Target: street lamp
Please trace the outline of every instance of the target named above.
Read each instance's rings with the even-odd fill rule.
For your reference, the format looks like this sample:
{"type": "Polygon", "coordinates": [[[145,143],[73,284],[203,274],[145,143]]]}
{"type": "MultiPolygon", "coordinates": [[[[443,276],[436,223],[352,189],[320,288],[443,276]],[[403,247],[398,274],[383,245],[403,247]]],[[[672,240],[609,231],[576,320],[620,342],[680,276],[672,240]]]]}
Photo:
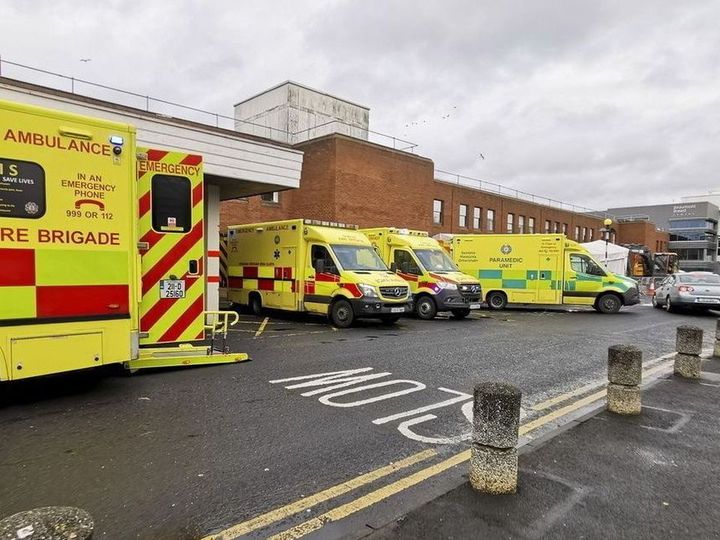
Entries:
{"type": "Polygon", "coordinates": [[[607,269],[608,263],[608,244],[611,234],[615,234],[615,230],[612,227],[612,221],[610,218],[606,218],[603,222],[604,227],[599,231],[604,235],[605,239],[605,258],[604,263],[607,269]]]}

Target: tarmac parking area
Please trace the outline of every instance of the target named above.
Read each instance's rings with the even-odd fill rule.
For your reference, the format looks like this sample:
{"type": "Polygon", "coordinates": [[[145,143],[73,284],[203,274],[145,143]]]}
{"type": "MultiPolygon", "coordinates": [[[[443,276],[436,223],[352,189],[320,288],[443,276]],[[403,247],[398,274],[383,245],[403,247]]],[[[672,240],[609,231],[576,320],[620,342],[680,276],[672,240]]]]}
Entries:
{"type": "Polygon", "coordinates": [[[641,347],[647,374],[663,371],[675,344],[675,328],[682,323],[704,328],[706,346],[713,344],[717,314],[669,314],[641,304],[607,316],[588,310],[532,310],[480,311],[465,320],[441,319],[424,321],[408,318],[391,327],[368,319],[347,330],[336,330],[320,317],[271,313],[262,318],[243,314],[227,340],[232,350],[250,353],[250,362],[199,368],[146,371],[127,377],[111,369],[58,376],[6,385],[0,401],[0,423],[4,441],[0,448],[0,507],[5,515],[41,505],[71,505],[88,509],[96,521],[95,538],[196,538],[226,530],[224,537],[313,534],[322,528],[324,536],[350,535],[359,523],[380,523],[398,505],[414,505],[458,476],[469,435],[468,411],[474,383],[489,380],[509,381],[522,389],[524,435],[537,438],[567,412],[578,410],[601,391],[605,380],[607,346],[627,342],[641,347]]]}

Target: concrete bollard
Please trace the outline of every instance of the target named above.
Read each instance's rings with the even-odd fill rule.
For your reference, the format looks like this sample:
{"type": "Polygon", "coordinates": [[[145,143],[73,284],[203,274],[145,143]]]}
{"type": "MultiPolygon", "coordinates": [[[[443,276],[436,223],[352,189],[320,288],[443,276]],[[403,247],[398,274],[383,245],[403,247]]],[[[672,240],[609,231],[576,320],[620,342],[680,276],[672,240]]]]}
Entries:
{"type": "Polygon", "coordinates": [[[474,390],[473,438],[470,461],[470,484],[475,491],[491,494],[506,494],[515,493],[517,489],[518,461],[517,445],[520,419],[521,391],[509,383],[479,383],[474,390]]]}
{"type": "Polygon", "coordinates": [[[718,319],[716,325],[715,341],[714,345],[713,356],[716,358],[720,358],[720,319],[718,319]]]}
{"type": "Polygon", "coordinates": [[[78,508],[68,507],[43,507],[21,512],[0,520],[0,538],[17,540],[22,539],[32,540],[51,539],[63,539],[86,540],[92,537],[94,526],[93,519],[87,511],[78,508]]]}
{"type": "Polygon", "coordinates": [[[703,329],[696,327],[683,325],[677,328],[676,348],[677,352],[675,356],[674,369],[674,374],[684,378],[695,379],[699,379],[701,372],[701,360],[700,355],[702,350],[703,338],[703,329]]]}
{"type": "Polygon", "coordinates": [[[607,410],[614,413],[624,415],[636,415],[642,413],[640,385],[642,378],[642,351],[637,347],[630,345],[614,345],[608,348],[608,375],[607,398],[607,410]]]}

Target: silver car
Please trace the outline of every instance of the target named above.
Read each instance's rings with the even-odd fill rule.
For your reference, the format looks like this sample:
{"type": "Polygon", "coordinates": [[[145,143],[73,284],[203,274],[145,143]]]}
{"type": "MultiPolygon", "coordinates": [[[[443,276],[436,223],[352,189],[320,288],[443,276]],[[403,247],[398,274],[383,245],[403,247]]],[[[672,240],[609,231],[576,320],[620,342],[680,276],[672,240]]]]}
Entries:
{"type": "Polygon", "coordinates": [[[664,307],[669,313],[677,309],[688,308],[701,310],[720,309],[720,275],[709,272],[685,272],[668,275],[658,286],[652,299],[653,306],[659,309],[664,307]]]}

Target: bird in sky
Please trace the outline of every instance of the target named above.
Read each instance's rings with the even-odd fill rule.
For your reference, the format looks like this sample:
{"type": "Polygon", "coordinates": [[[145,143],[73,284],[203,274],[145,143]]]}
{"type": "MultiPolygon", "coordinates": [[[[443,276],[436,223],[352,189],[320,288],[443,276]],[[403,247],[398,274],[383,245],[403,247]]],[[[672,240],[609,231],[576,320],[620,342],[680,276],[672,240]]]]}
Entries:
{"type": "Polygon", "coordinates": [[[83,62],[88,62],[92,60],[91,58],[81,58],[80,61],[83,62]]]}

